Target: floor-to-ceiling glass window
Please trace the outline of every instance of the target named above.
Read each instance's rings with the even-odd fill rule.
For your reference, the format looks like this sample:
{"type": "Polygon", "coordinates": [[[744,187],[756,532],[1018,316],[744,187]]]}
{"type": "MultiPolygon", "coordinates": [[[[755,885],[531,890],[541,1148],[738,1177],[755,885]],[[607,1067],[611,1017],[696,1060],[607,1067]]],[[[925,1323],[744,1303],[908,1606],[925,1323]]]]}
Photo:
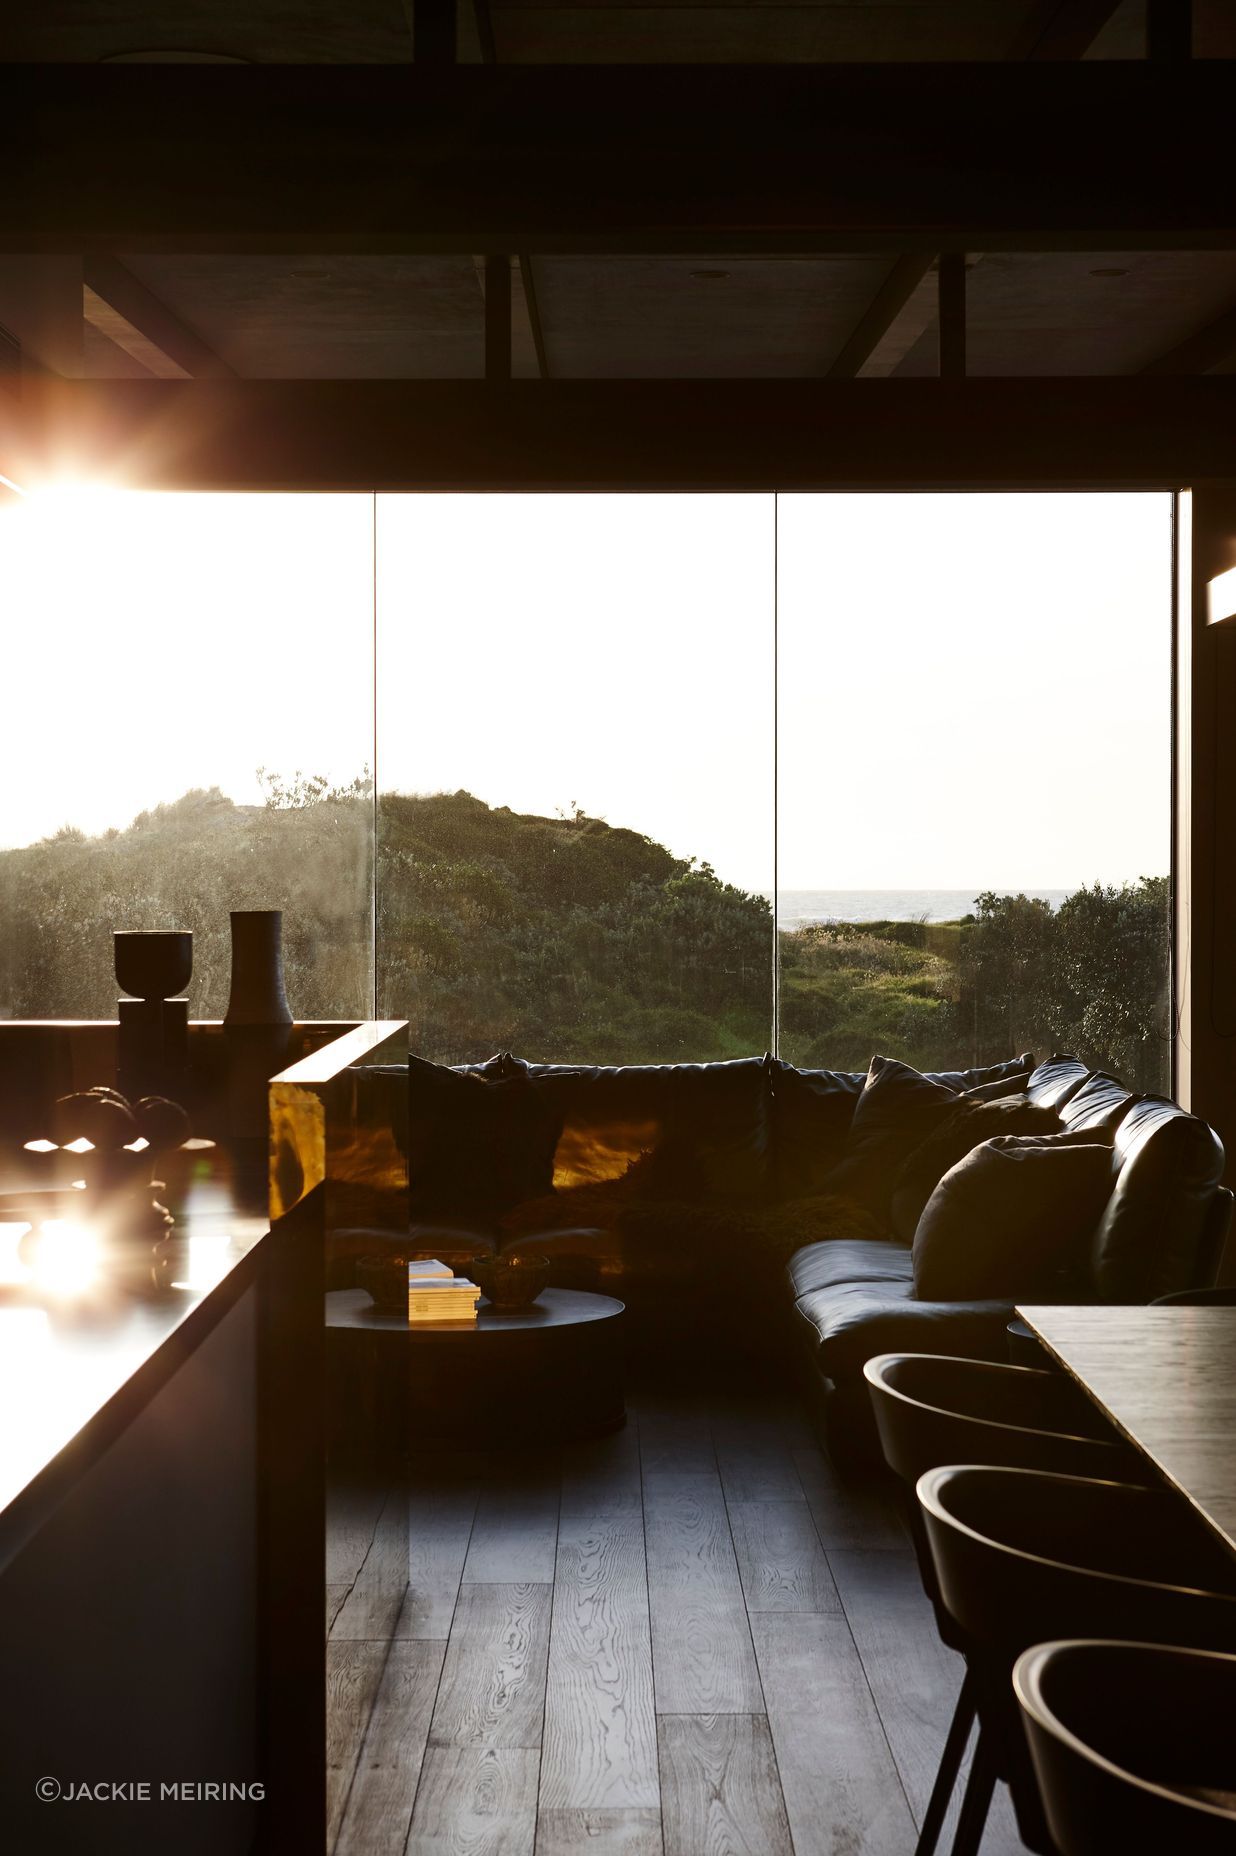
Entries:
{"type": "Polygon", "coordinates": [[[190,1006],[193,1017],[222,1017],[229,988],[229,909],[283,908],[288,996],[298,1018],[366,1015],[372,1002],[372,498],[364,495],[180,495],[81,487],[12,497],[0,511],[0,600],[4,641],[4,722],[0,735],[0,1017],[115,1017],[117,988],[111,962],[115,928],[181,927],[195,934],[190,1006]]]}
{"type": "Polygon", "coordinates": [[[1145,1090],[1169,1086],[1170,507],[1167,495],[167,495],[81,487],[10,499],[0,511],[6,710],[0,741],[0,1016],[113,1016],[112,928],[178,926],[195,931],[193,1015],[220,1016],[227,1001],[229,909],[282,907],[290,1000],[297,1016],[406,1015],[415,1050],[451,1062],[509,1049],[529,1058],[621,1062],[715,1059],[779,1047],[795,1063],[859,1069],[879,1050],[931,1067],[1067,1047],[1145,1090]],[[779,1025],[774,1025],[772,898],[778,887],[779,1025]]]}
{"type": "Polygon", "coordinates": [[[998,1059],[1020,1049],[1070,1049],[1146,1091],[1167,1089],[1170,1076],[1169,994],[1171,498],[1163,494],[789,495],[779,498],[779,902],[781,1054],[799,1063],[854,1069],[879,1050],[927,1067],[998,1059]]]}
{"type": "Polygon", "coordinates": [[[414,1049],[449,1062],[508,1049],[531,1059],[633,1062],[727,1058],[765,1049],[772,1037],[774,499],[769,495],[385,495],[378,498],[379,1009],[411,1020],[414,1049]]]}

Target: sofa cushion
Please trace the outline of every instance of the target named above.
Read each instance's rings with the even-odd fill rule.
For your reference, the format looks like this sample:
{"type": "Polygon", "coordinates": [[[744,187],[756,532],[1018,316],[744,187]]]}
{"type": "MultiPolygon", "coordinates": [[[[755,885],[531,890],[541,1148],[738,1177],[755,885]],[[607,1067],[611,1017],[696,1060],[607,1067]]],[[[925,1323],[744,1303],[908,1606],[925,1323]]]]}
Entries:
{"type": "Polygon", "coordinates": [[[1199,1250],[1224,1166],[1224,1149],[1218,1137],[1207,1124],[1164,1097],[1143,1097],[1127,1110],[1114,1134],[1114,1150],[1117,1172],[1114,1188],[1093,1239],[1092,1268],[1096,1289],[1103,1300],[1140,1302],[1198,1284],[1203,1265],[1199,1250]]]}
{"type": "Polygon", "coordinates": [[[892,1185],[899,1164],[948,1113],[958,1100],[958,1091],[919,1072],[911,1066],[891,1058],[874,1056],[855,1109],[843,1158],[826,1180],[828,1189],[867,1206],[875,1216],[887,1223],[892,1185]]]}
{"type": "Polygon", "coordinates": [[[1094,1072],[1059,1108],[1060,1119],[1066,1128],[1087,1129],[1112,1134],[1128,1108],[1138,1099],[1119,1079],[1104,1072],[1094,1072]]]}
{"type": "Polygon", "coordinates": [[[980,1144],[998,1136],[1045,1135],[1060,1131],[1061,1121],[1054,1109],[1033,1103],[1024,1093],[986,1101],[968,1094],[958,1099],[944,1118],[904,1160],[894,1179],[890,1202],[892,1233],[904,1243],[911,1243],[922,1212],[935,1189],[946,1173],[980,1144]]]}
{"type": "Polygon", "coordinates": [[[454,1216],[483,1211],[493,1214],[525,1198],[548,1191],[552,1180],[553,1157],[561,1127],[561,1114],[551,1095],[535,1083],[523,1067],[510,1068],[504,1057],[476,1070],[453,1070],[413,1056],[408,1061],[408,1138],[409,1206],[413,1216],[446,1211],[454,1216]]]}
{"type": "Polygon", "coordinates": [[[994,1080],[968,1087],[963,1093],[969,1101],[993,1101],[1024,1094],[1032,1072],[1030,1068],[1017,1070],[1013,1075],[999,1077],[994,1080]]]}
{"type": "Polygon", "coordinates": [[[859,1376],[867,1360],[882,1352],[908,1350],[1000,1361],[1007,1360],[1005,1327],[1014,1310],[1010,1301],[926,1302],[914,1297],[907,1252],[899,1252],[906,1273],[901,1280],[851,1282],[809,1292],[796,1299],[796,1313],[815,1335],[820,1371],[838,1384],[859,1376]]]}
{"type": "Polygon", "coordinates": [[[800,1070],[782,1060],[771,1060],[769,1067],[771,1094],[774,1182],[778,1197],[794,1199],[818,1192],[833,1167],[842,1159],[855,1108],[866,1079],[862,1073],[847,1073],[824,1070],[800,1070]]]}
{"type": "Polygon", "coordinates": [[[1079,1090],[1090,1074],[1089,1068],[1077,1057],[1067,1054],[1053,1054],[1035,1067],[1026,1083],[1026,1092],[1035,1103],[1060,1109],[1079,1090]]]}
{"type": "Polygon", "coordinates": [[[945,1174],[929,1199],[917,1224],[912,1251],[914,1288],[926,1300],[995,1297],[1073,1300],[1085,1280],[1089,1244],[1114,1184],[1112,1152],[1102,1141],[1066,1135],[996,1137],[976,1148],[945,1174]]]}
{"type": "Polygon", "coordinates": [[[958,1070],[925,1072],[929,1079],[941,1083],[958,1094],[994,1084],[1007,1083],[1032,1071],[1035,1060],[1033,1051],[997,1063],[958,1070]]]}
{"type": "Polygon", "coordinates": [[[912,1269],[908,1248],[880,1239],[869,1240],[834,1238],[810,1244],[795,1253],[787,1265],[787,1277],[795,1299],[844,1284],[883,1282],[905,1283],[912,1269]]]}

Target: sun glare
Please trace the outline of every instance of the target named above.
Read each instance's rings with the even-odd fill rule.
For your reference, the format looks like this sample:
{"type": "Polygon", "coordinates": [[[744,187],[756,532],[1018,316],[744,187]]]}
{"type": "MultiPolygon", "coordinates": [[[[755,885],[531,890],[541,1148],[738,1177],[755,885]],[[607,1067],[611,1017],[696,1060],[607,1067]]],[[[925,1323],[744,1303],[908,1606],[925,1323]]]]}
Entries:
{"type": "Polygon", "coordinates": [[[84,1293],[92,1287],[100,1272],[100,1254],[98,1238],[88,1227],[71,1220],[49,1220],[41,1226],[32,1269],[33,1280],[38,1287],[56,1296],[70,1297],[84,1293]]]}

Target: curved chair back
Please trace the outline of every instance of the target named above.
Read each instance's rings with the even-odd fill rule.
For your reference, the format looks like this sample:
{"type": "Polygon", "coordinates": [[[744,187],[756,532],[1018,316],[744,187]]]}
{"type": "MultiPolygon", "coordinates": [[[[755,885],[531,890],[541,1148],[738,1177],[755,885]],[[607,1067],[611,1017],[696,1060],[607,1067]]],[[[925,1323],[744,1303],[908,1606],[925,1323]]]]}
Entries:
{"type": "Polygon", "coordinates": [[[1236,1651],[1236,1561],[1190,1512],[1180,1496],[1167,1490],[1009,1468],[949,1466],[926,1472],[916,1487],[943,1604],[973,1643],[1013,1658],[1035,1641],[1062,1636],[1097,1635],[1236,1651]]]}
{"type": "Polygon", "coordinates": [[[1145,1474],[1132,1451],[1073,1382],[1063,1374],[1017,1366],[921,1354],[883,1354],[865,1363],[864,1372],[886,1462],[912,1488],[924,1471],[948,1463],[985,1463],[1103,1479],[1138,1480],[1145,1474]]]}
{"type": "Polygon", "coordinates": [[[1199,1856],[1236,1850],[1236,1656],[1140,1643],[1076,1640],[1036,1645],[1017,1659],[1013,1679],[1049,1830],[1060,1856],[1106,1856],[1115,1849],[1181,1850],[1199,1856]]]}

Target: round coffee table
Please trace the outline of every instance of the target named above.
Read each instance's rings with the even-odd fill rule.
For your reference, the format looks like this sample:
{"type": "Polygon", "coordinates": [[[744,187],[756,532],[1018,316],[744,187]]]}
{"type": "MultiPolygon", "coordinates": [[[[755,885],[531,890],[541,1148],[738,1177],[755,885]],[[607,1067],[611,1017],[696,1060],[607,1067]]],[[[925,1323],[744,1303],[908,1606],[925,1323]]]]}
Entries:
{"type": "Polygon", "coordinates": [[[605,1295],[549,1288],[529,1308],[503,1313],[482,1298],[474,1324],[410,1324],[403,1315],[378,1311],[364,1290],[339,1290],[326,1294],[328,1395],[334,1435],[398,1450],[453,1441],[470,1446],[490,1442],[537,1444],[592,1435],[619,1427],[625,1419],[622,1373],[623,1302],[605,1295]]]}

